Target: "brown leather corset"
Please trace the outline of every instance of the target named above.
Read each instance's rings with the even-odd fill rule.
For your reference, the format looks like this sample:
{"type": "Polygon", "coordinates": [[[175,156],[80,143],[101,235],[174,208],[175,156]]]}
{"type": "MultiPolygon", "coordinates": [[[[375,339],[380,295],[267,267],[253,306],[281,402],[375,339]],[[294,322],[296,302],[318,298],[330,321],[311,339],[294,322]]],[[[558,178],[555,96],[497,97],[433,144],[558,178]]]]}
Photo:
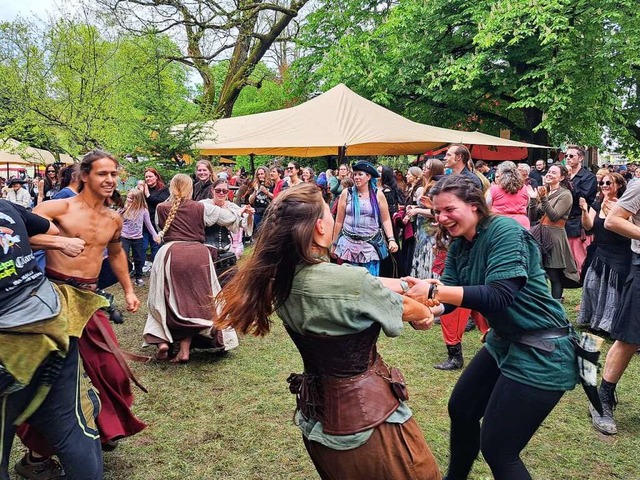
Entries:
{"type": "Polygon", "coordinates": [[[297,407],[306,418],[313,419],[321,422],[325,433],[335,435],[346,435],[361,432],[383,423],[399,406],[399,400],[392,387],[391,373],[389,368],[377,353],[376,343],[380,330],[380,324],[375,324],[360,332],[341,336],[303,335],[295,332],[285,325],[287,331],[301,354],[304,364],[304,374],[292,374],[288,379],[290,391],[296,395],[297,407]]]}

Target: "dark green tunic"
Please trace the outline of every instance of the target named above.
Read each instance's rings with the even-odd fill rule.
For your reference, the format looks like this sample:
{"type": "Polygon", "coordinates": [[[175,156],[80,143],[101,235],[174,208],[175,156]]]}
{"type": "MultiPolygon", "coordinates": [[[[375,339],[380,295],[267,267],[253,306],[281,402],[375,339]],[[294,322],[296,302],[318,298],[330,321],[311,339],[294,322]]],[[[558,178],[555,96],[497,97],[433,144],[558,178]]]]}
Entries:
{"type": "Polygon", "coordinates": [[[452,243],[447,257],[445,270],[441,280],[445,285],[458,286],[486,285],[494,281],[522,277],[526,279],[526,285],[517,293],[513,302],[506,310],[498,312],[482,312],[492,329],[487,336],[486,347],[505,376],[521,383],[547,390],[572,390],[578,379],[574,348],[570,337],[555,339],[556,349],[549,353],[498,338],[493,331],[512,333],[531,330],[561,327],[567,325],[563,306],[551,297],[542,265],[539,249],[533,237],[512,218],[495,216],[483,221],[479,224],[476,236],[471,243],[463,238],[456,238],[452,243]]]}

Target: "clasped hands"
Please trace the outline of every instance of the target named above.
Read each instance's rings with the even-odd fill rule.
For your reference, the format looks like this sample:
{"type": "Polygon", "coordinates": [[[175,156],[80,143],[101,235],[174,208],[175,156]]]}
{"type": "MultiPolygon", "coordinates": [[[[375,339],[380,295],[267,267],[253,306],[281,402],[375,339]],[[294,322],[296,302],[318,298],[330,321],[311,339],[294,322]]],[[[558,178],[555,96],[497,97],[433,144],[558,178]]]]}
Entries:
{"type": "Polygon", "coordinates": [[[403,294],[406,296],[428,307],[430,315],[420,321],[414,321],[410,323],[416,330],[426,330],[432,327],[435,315],[431,307],[439,306],[440,302],[436,298],[431,299],[427,298],[432,284],[443,285],[438,279],[427,279],[423,280],[412,277],[402,277],[401,280],[406,281],[410,288],[403,294]]]}

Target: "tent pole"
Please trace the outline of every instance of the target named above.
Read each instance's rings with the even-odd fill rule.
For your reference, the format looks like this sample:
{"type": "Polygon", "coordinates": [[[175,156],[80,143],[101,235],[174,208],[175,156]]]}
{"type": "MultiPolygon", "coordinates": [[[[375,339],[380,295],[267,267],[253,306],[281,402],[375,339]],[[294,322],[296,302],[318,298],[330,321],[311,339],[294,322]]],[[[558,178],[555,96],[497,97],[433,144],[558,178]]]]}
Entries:
{"type": "Polygon", "coordinates": [[[255,154],[251,153],[253,154],[248,155],[250,156],[250,163],[251,175],[254,176],[255,174],[255,164],[254,157],[255,159],[255,154]]]}
{"type": "Polygon", "coordinates": [[[339,147],[338,152],[338,166],[344,163],[346,155],[347,146],[345,145],[341,147],[339,147]]]}

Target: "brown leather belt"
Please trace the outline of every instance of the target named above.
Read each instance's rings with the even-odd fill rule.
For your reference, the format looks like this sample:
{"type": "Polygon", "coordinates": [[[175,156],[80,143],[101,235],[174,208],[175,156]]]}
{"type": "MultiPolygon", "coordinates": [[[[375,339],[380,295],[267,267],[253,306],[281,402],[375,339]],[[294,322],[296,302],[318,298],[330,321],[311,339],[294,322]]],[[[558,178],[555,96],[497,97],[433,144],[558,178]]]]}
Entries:
{"type": "Polygon", "coordinates": [[[566,224],[566,220],[565,219],[561,219],[554,222],[552,221],[545,215],[541,220],[541,224],[547,226],[551,226],[564,228],[566,224]]]}

